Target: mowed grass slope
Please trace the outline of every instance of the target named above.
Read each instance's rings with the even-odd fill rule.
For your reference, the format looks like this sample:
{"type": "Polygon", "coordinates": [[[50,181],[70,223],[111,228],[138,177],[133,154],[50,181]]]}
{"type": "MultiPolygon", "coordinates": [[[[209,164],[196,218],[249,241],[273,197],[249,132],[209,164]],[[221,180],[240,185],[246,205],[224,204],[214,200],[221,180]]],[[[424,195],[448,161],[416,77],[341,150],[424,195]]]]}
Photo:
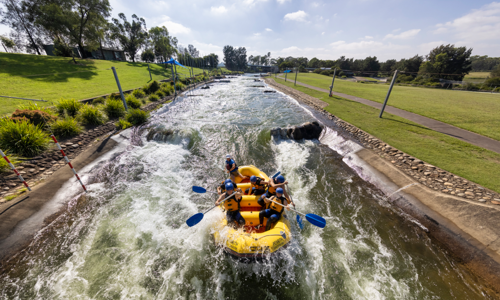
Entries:
{"type": "MultiPolygon", "coordinates": [[[[86,60],[77,59],[78,65],[73,64],[71,58],[20,54],[0,53],[0,95],[18,97],[48,100],[52,102],[36,102],[43,106],[51,106],[62,98],[68,98],[83,99],[110,93],[118,92],[118,90],[111,67],[115,67],[123,90],[134,89],[142,86],[150,81],[147,63],[139,63],[84,59],[86,60]]],[[[27,100],[18,100],[6,98],[0,98],[0,116],[13,112],[19,104],[26,104],[27,100]]],[[[163,65],[150,64],[151,72],[153,80],[162,80],[171,77],[170,67],[166,70],[163,65]]],[[[177,66],[177,72],[184,76],[189,74],[188,70],[177,66]]],[[[195,74],[202,73],[201,69],[194,68],[195,74]]]]}
{"type": "Polygon", "coordinates": [[[295,86],[291,83],[280,79],[275,79],[278,83],[283,84],[322,100],[329,104],[325,109],[334,115],[352,124],[402,151],[436,166],[500,193],[500,154],[475,146],[429,129],[400,117],[385,113],[383,118],[378,118],[379,110],[362,104],[339,97],[330,97],[325,93],[300,86],[295,86]]]}
{"type": "MultiPolygon", "coordinates": [[[[459,127],[500,141],[500,94],[483,93],[426,88],[399,86],[394,86],[388,104],[389,105],[459,127]]],[[[334,91],[363,98],[382,103],[385,99],[389,86],[382,84],[366,84],[335,79],[334,91]]],[[[331,85],[332,77],[309,73],[299,73],[297,81],[325,89],[331,85]]]]}

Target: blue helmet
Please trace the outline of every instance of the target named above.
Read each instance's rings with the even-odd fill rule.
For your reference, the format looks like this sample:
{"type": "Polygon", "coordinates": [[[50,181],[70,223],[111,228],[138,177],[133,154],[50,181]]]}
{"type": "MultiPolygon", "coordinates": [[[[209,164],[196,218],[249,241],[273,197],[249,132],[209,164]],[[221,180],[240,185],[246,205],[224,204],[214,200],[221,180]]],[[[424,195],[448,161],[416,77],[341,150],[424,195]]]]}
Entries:
{"type": "Polygon", "coordinates": [[[275,179],[279,182],[277,183],[284,183],[285,181],[285,180],[284,176],[280,175],[275,179]]]}
{"type": "Polygon", "coordinates": [[[232,183],[232,180],[230,179],[226,179],[224,182],[225,185],[229,183],[232,183]]]}
{"type": "Polygon", "coordinates": [[[283,194],[283,189],[281,188],[277,188],[276,190],[276,194],[283,194]]]}
{"type": "Polygon", "coordinates": [[[256,182],[257,181],[257,177],[253,175],[250,177],[250,181],[252,182],[256,182]]]}
{"type": "Polygon", "coordinates": [[[225,187],[227,191],[232,190],[234,190],[234,187],[232,182],[228,183],[226,183],[225,187]]]}

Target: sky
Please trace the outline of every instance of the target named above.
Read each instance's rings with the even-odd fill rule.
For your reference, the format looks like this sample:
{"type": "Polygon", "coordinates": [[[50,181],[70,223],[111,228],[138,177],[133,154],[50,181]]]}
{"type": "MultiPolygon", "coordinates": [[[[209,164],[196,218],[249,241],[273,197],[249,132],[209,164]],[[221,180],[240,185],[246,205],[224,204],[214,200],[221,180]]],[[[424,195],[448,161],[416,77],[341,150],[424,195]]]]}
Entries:
{"type": "MultiPolygon", "coordinates": [[[[202,0],[165,1],[161,0],[109,0],[113,9],[112,16],[116,18],[121,11],[130,18],[132,14],[145,18],[148,28],[155,26],[166,26],[172,36],[177,37],[181,45],[193,44],[202,54],[216,53],[222,59],[222,48],[226,45],[237,47],[244,46],[247,50],[247,55],[264,55],[271,51],[271,58],[296,56],[324,59],[337,59],[341,56],[360,58],[375,56],[380,60],[408,58],[417,54],[426,56],[433,47],[448,43],[473,49],[473,55],[486,55],[500,58],[500,2],[477,0],[473,1],[455,0],[347,0],[340,1],[302,0],[202,0]]],[[[0,24],[0,34],[5,34],[10,30],[0,24]]]]}

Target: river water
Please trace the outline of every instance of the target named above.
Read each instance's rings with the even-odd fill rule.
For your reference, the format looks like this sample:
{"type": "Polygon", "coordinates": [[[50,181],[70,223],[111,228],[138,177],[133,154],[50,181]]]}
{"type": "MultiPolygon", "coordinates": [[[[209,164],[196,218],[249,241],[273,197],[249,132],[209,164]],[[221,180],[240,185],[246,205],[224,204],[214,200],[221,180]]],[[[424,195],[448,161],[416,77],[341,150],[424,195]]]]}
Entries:
{"type": "Polygon", "coordinates": [[[64,212],[39,234],[28,249],[13,260],[11,266],[0,277],[0,299],[486,299],[495,297],[477,278],[452,259],[429,239],[424,229],[389,204],[379,188],[362,180],[343,158],[347,148],[354,149],[357,145],[344,140],[333,130],[328,130],[319,141],[271,140],[270,129],[314,120],[311,113],[294,100],[280,93],[263,93],[262,82],[254,82],[253,77],[242,76],[225,83],[214,84],[210,89],[193,91],[156,111],[146,127],[125,132],[121,146],[109,157],[82,170],[90,192],[87,196],[62,194],[68,204],[64,212]],[[196,226],[190,228],[184,223],[188,217],[213,205],[216,198],[213,194],[195,194],[190,190],[193,185],[214,189],[216,183],[224,178],[223,164],[226,153],[231,153],[240,165],[254,164],[270,175],[280,170],[287,179],[298,210],[323,216],[328,221],[324,230],[308,224],[302,232],[294,222],[292,226],[293,242],[279,254],[261,262],[247,264],[234,261],[213,244],[212,228],[223,215],[219,210],[213,210],[196,226]]]}

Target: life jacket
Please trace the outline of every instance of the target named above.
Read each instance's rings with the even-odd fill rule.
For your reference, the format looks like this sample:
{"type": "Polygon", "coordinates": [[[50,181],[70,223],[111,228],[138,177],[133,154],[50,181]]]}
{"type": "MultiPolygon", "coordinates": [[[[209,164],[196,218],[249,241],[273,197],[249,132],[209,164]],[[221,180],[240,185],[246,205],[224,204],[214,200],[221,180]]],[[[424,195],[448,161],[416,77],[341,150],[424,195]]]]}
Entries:
{"type": "MultiPolygon", "coordinates": [[[[226,211],[236,211],[240,209],[240,201],[236,200],[236,196],[234,195],[233,195],[223,203],[223,206],[226,211]]],[[[230,196],[231,195],[226,193],[228,192],[226,192],[224,197],[226,198],[230,196]]]]}
{"type": "Polygon", "coordinates": [[[233,172],[239,169],[238,168],[238,167],[236,163],[233,159],[230,159],[229,163],[226,159],[226,169],[229,171],[231,169],[231,165],[233,164],[235,165],[235,169],[232,171],[230,172],[233,172]]]}
{"type": "MultiPolygon", "coordinates": [[[[270,209],[271,209],[279,213],[280,213],[283,211],[284,207],[277,204],[273,202],[270,202],[270,209]]],[[[274,196],[274,199],[271,200],[273,200],[284,205],[285,205],[285,201],[287,201],[287,199],[283,196],[280,197],[274,196]]]]}
{"type": "MultiPolygon", "coordinates": [[[[270,185],[269,185],[267,190],[266,192],[271,195],[275,195],[276,193],[276,187],[274,187],[270,185]]],[[[275,184],[279,183],[275,181],[277,180],[276,179],[272,179],[275,184]]]]}
{"type": "Polygon", "coordinates": [[[255,184],[251,182],[251,187],[257,189],[264,187],[264,186],[265,185],[260,183],[264,180],[262,178],[258,177],[257,178],[255,184]]]}

